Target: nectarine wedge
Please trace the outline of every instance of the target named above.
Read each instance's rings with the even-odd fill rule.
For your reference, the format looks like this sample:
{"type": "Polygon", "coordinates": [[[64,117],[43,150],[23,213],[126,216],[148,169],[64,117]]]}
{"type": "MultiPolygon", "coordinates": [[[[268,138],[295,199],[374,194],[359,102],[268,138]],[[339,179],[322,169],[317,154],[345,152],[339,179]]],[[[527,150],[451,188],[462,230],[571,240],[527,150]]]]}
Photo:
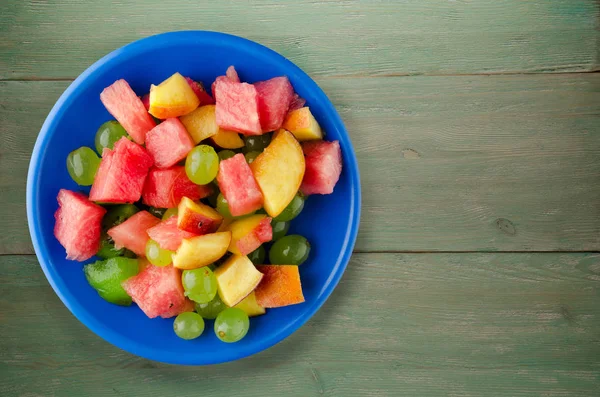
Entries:
{"type": "Polygon", "coordinates": [[[215,135],[219,132],[219,128],[216,123],[215,110],[215,105],[206,105],[197,108],[190,113],[180,117],[180,121],[185,127],[195,143],[198,144],[202,141],[215,135]]]}
{"type": "Polygon", "coordinates": [[[227,306],[232,307],[239,303],[253,291],[260,282],[263,276],[246,256],[233,255],[229,258],[219,267],[214,272],[217,279],[218,289],[218,293],[222,300],[227,306]]]}
{"type": "Polygon", "coordinates": [[[270,308],[281,307],[300,303],[304,302],[298,266],[292,265],[261,265],[256,267],[264,276],[261,282],[255,291],[257,302],[261,307],[270,308]]]}
{"type": "Polygon", "coordinates": [[[260,315],[265,314],[266,311],[264,307],[260,306],[257,302],[255,292],[253,291],[245,298],[236,305],[234,307],[241,309],[250,317],[252,317],[260,315]]]}
{"type": "Polygon", "coordinates": [[[312,114],[308,107],[304,107],[291,111],[285,118],[282,128],[283,128],[291,132],[296,138],[299,141],[318,140],[323,139],[323,133],[320,126],[312,114]]]}
{"type": "Polygon", "coordinates": [[[174,267],[181,269],[193,269],[209,265],[222,257],[226,252],[231,240],[231,232],[218,232],[184,239],[172,258],[174,267]]]}
{"type": "Polygon", "coordinates": [[[178,207],[178,216],[177,227],[182,230],[199,235],[215,232],[219,227],[223,219],[223,217],[214,209],[206,205],[199,202],[197,203],[186,197],[183,197],[178,207]]]}
{"type": "Polygon", "coordinates": [[[149,101],[150,102],[149,113],[157,118],[162,119],[177,117],[187,114],[196,109],[199,105],[200,101],[186,80],[181,74],[176,73],[157,86],[152,85],[150,90],[149,101]]]}
{"type": "Polygon", "coordinates": [[[263,214],[258,214],[245,217],[231,223],[228,227],[232,234],[232,238],[228,250],[233,253],[239,255],[247,255],[259,247],[264,242],[272,240],[272,229],[270,225],[271,219],[263,214]]]}

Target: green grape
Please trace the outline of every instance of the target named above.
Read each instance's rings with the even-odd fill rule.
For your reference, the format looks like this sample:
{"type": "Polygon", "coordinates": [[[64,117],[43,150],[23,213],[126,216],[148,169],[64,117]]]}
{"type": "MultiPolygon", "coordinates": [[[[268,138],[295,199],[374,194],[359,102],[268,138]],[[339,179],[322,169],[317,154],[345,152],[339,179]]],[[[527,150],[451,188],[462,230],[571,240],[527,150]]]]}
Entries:
{"type": "Polygon", "coordinates": [[[85,186],[89,186],[93,184],[96,173],[100,164],[100,159],[92,149],[84,146],[73,151],[68,155],[66,165],[67,165],[67,169],[71,177],[78,185],[85,186]]]}
{"type": "Polygon", "coordinates": [[[217,280],[212,270],[207,267],[203,267],[195,269],[189,270],[184,270],[182,274],[182,282],[185,293],[185,295],[195,302],[200,303],[207,303],[214,299],[214,298],[217,293],[217,280]]]}
{"type": "Polygon", "coordinates": [[[186,340],[190,340],[194,339],[198,337],[203,333],[205,326],[203,318],[199,314],[192,312],[185,312],[178,315],[175,320],[173,324],[174,331],[178,337],[186,340]]]}
{"type": "Polygon", "coordinates": [[[146,257],[152,265],[162,267],[167,266],[172,263],[172,256],[175,252],[161,248],[157,242],[151,239],[149,239],[146,245],[145,251],[146,257]]]}
{"type": "Polygon", "coordinates": [[[196,184],[201,185],[205,185],[211,182],[217,175],[219,168],[219,159],[213,147],[206,145],[199,145],[190,151],[187,156],[185,163],[185,167],[186,173],[189,179],[196,184]]]}
{"type": "Polygon", "coordinates": [[[243,150],[246,153],[254,151],[258,152],[262,152],[269,144],[271,140],[271,134],[262,134],[264,135],[251,136],[247,136],[244,138],[245,142],[245,146],[243,150]]]}
{"type": "Polygon", "coordinates": [[[271,224],[272,230],[272,241],[275,241],[286,235],[288,231],[290,226],[290,222],[282,221],[272,220],[271,224]]]}
{"type": "Polygon", "coordinates": [[[102,233],[100,243],[100,247],[96,255],[101,258],[106,259],[122,256],[126,250],[124,248],[116,249],[112,238],[105,233],[102,233]]]}
{"type": "Polygon", "coordinates": [[[166,220],[172,217],[173,216],[177,216],[178,214],[178,208],[176,207],[172,208],[170,208],[166,210],[162,216],[162,220],[166,220]]]}
{"type": "Polygon", "coordinates": [[[278,216],[274,218],[274,220],[281,221],[290,221],[299,215],[302,210],[304,206],[304,200],[300,196],[296,195],[292,200],[286,207],[278,216]]]}
{"type": "Polygon", "coordinates": [[[247,314],[242,310],[238,308],[227,308],[217,315],[214,325],[214,330],[217,336],[221,341],[229,343],[236,342],[242,339],[247,333],[249,329],[249,319],[247,314]]]}
{"type": "Polygon", "coordinates": [[[130,138],[124,128],[116,121],[112,120],[104,123],[100,126],[96,133],[95,140],[95,146],[98,153],[102,155],[104,148],[113,149],[115,143],[123,137],[130,138]]]}
{"type": "Polygon", "coordinates": [[[238,219],[253,214],[257,211],[253,211],[247,214],[242,215],[235,217],[231,214],[228,204],[227,200],[225,198],[222,194],[223,193],[219,193],[219,194],[216,201],[216,209],[224,218],[233,219],[238,219]]]}
{"type": "Polygon", "coordinates": [[[113,205],[109,207],[107,212],[104,216],[102,220],[102,229],[107,230],[122,223],[129,218],[140,211],[135,205],[131,204],[122,204],[120,205],[113,205]]]}
{"type": "Polygon", "coordinates": [[[196,312],[204,318],[209,319],[216,319],[217,315],[227,308],[227,307],[223,302],[218,294],[216,294],[213,300],[207,303],[195,303],[195,308],[196,312]]]}
{"type": "Polygon", "coordinates": [[[262,153],[255,151],[251,151],[253,152],[249,152],[244,155],[247,163],[250,164],[262,153]]]}
{"type": "Polygon", "coordinates": [[[248,259],[250,259],[255,265],[262,264],[263,264],[266,256],[266,252],[264,247],[261,244],[261,246],[247,255],[248,259]]]}
{"type": "Polygon", "coordinates": [[[224,160],[228,159],[234,156],[235,156],[236,153],[234,151],[230,150],[221,150],[220,152],[219,150],[218,156],[221,161],[224,160]]]}
{"type": "Polygon", "coordinates": [[[271,264],[301,265],[308,257],[310,250],[310,245],[306,238],[299,235],[288,235],[277,240],[272,246],[269,252],[269,257],[271,264]]]}
{"type": "Polygon", "coordinates": [[[162,217],[166,211],[166,209],[164,208],[149,207],[148,210],[152,215],[158,218],[162,218],[162,217]]]}

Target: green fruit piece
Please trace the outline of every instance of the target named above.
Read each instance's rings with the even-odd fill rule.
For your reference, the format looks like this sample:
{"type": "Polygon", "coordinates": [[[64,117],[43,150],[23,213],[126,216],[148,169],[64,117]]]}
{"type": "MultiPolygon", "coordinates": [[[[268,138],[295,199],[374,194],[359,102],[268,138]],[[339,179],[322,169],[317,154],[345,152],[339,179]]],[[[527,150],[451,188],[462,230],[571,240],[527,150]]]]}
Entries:
{"type": "Polygon", "coordinates": [[[199,145],[194,148],[188,153],[185,164],[186,173],[189,179],[196,184],[201,185],[205,185],[213,181],[217,175],[219,168],[219,159],[213,147],[206,145],[199,145]]]}
{"type": "Polygon", "coordinates": [[[262,153],[255,151],[251,151],[253,152],[249,152],[244,155],[247,163],[250,164],[262,153]]]}
{"type": "Polygon", "coordinates": [[[273,264],[300,265],[307,259],[310,252],[310,244],[305,237],[298,235],[288,235],[277,240],[272,246],[269,252],[270,263],[273,264]]]}
{"type": "Polygon", "coordinates": [[[244,138],[245,144],[243,151],[247,153],[255,151],[260,153],[268,146],[271,140],[271,134],[261,134],[263,135],[251,136],[247,136],[244,138]]]}
{"type": "Polygon", "coordinates": [[[126,138],[131,139],[123,127],[116,121],[112,120],[104,123],[100,126],[96,133],[95,139],[95,143],[96,151],[102,156],[104,148],[113,149],[115,143],[123,137],[128,137],[126,138]]]}
{"type": "Polygon", "coordinates": [[[216,319],[217,315],[227,308],[217,293],[214,298],[210,302],[206,303],[195,303],[195,309],[197,313],[206,319],[216,319]]]}
{"type": "Polygon", "coordinates": [[[122,223],[129,218],[140,211],[135,205],[131,204],[122,204],[120,205],[113,205],[109,206],[107,212],[104,216],[102,220],[102,229],[107,230],[122,223]]]}
{"type": "Polygon", "coordinates": [[[266,252],[265,249],[261,244],[261,246],[246,256],[256,265],[263,264],[266,256],[266,252]]]}
{"type": "Polygon", "coordinates": [[[247,314],[242,310],[238,308],[227,308],[217,315],[214,325],[214,329],[215,333],[220,340],[224,342],[231,343],[241,340],[247,333],[249,329],[249,319],[247,314]]]}
{"type": "Polygon", "coordinates": [[[173,216],[177,216],[178,214],[178,208],[176,207],[172,208],[170,208],[166,210],[162,216],[162,220],[166,220],[172,217],[173,216]]]}
{"type": "Polygon", "coordinates": [[[184,270],[182,274],[182,282],[186,296],[188,297],[193,301],[199,303],[207,303],[213,300],[217,293],[217,280],[212,270],[208,266],[189,270],[184,270]]]}
{"type": "Polygon", "coordinates": [[[89,147],[81,147],[68,154],[66,165],[67,165],[67,169],[71,177],[78,185],[85,186],[89,186],[93,184],[100,163],[100,159],[96,153],[89,147]]]}
{"type": "Polygon", "coordinates": [[[279,221],[290,221],[297,217],[303,209],[304,205],[304,200],[297,194],[292,200],[286,207],[278,216],[273,219],[279,221]]]}
{"type": "Polygon", "coordinates": [[[221,161],[224,160],[228,159],[234,156],[235,156],[236,153],[234,151],[230,150],[223,150],[218,153],[218,156],[221,161]]]}
{"type": "Polygon", "coordinates": [[[286,235],[288,231],[290,226],[290,222],[272,220],[271,224],[272,230],[272,241],[275,241],[286,235]]]}
{"type": "Polygon", "coordinates": [[[190,340],[194,339],[198,337],[203,333],[205,326],[203,318],[199,314],[192,312],[185,312],[178,315],[174,321],[173,327],[176,334],[179,337],[186,340],[190,340]]]}
{"type": "Polygon", "coordinates": [[[148,210],[149,213],[158,218],[162,218],[167,209],[163,208],[149,207],[148,210]]]}
{"type": "Polygon", "coordinates": [[[172,262],[173,251],[168,250],[161,248],[157,242],[151,239],[149,239],[146,245],[145,251],[146,257],[152,265],[162,267],[170,265],[172,262]]]}
{"type": "Polygon", "coordinates": [[[121,256],[125,253],[125,248],[116,249],[112,238],[105,233],[102,233],[100,243],[100,247],[96,255],[103,259],[107,259],[121,256]]]}
{"type": "Polygon", "coordinates": [[[85,265],[84,269],[85,276],[88,282],[98,293],[102,298],[111,303],[126,306],[132,303],[131,297],[124,290],[121,283],[129,278],[138,274],[138,260],[121,257],[117,257],[85,265]]]}

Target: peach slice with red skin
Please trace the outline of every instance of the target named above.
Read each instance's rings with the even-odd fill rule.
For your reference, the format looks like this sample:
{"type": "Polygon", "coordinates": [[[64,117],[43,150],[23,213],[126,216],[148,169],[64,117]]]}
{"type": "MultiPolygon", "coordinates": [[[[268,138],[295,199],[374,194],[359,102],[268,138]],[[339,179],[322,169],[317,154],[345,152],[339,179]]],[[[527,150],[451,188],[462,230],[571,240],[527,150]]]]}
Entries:
{"type": "Polygon", "coordinates": [[[265,308],[273,308],[286,306],[301,303],[305,301],[302,290],[298,266],[294,265],[261,265],[256,267],[264,276],[261,282],[255,290],[256,298],[258,305],[265,308]]]}
{"type": "Polygon", "coordinates": [[[178,207],[178,216],[177,225],[179,229],[198,235],[212,233],[218,230],[224,218],[214,209],[204,204],[195,202],[186,197],[183,197],[178,207]]]}

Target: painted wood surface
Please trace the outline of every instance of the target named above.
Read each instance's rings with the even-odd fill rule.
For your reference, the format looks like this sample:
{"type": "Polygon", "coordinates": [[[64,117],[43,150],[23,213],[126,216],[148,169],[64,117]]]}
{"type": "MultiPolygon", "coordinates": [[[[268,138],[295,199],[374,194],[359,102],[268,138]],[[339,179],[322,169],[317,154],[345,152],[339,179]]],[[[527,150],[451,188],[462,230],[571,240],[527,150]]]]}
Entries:
{"type": "Polygon", "coordinates": [[[401,0],[346,0],[342,1],[280,0],[243,1],[231,0],[166,0],[155,1],[6,0],[0,3],[0,32],[3,38],[0,48],[0,79],[74,78],[93,62],[114,49],[139,38],[166,31],[198,29],[221,31],[243,36],[266,45],[288,57],[312,75],[353,75],[362,76],[387,75],[589,71],[598,69],[598,3],[593,0],[552,0],[534,1],[512,0],[401,0]]]}
{"type": "MultiPolygon", "coordinates": [[[[363,191],[363,216],[356,249],[361,252],[400,251],[571,251],[600,249],[600,120],[600,74],[553,74],[540,75],[361,78],[324,78],[317,80],[334,102],[349,130],[359,160],[363,191]]],[[[36,137],[46,115],[69,82],[0,82],[0,136],[4,137],[0,151],[0,170],[4,174],[0,181],[0,228],[13,232],[0,235],[0,253],[33,254],[25,221],[25,183],[28,159],[36,137]]]]}
{"type": "Polygon", "coordinates": [[[33,256],[0,256],[0,335],[0,396],[199,396],[359,396],[593,396],[600,388],[600,334],[600,256],[596,254],[355,254],[339,286],[318,314],[291,337],[265,352],[241,361],[210,367],[185,367],[165,365],[134,357],[101,340],[76,320],[61,303],[49,286],[33,256]]]}

